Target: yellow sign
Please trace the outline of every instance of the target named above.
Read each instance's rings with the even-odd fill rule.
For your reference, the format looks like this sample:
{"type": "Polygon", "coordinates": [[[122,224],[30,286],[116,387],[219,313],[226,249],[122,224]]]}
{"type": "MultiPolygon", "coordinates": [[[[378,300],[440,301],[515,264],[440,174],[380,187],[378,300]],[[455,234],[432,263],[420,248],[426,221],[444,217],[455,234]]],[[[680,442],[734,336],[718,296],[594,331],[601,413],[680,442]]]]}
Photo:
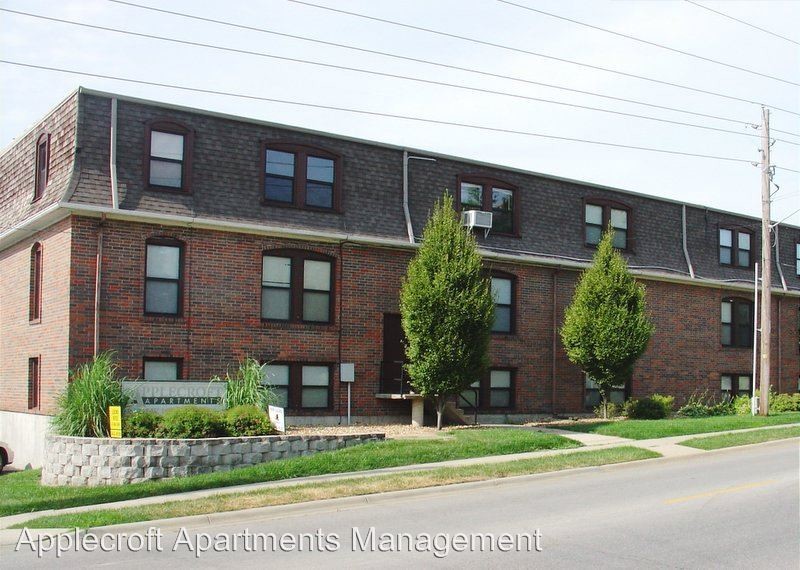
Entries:
{"type": "Polygon", "coordinates": [[[109,406],[109,416],[110,438],[122,438],[122,421],[121,406],[109,406]]]}

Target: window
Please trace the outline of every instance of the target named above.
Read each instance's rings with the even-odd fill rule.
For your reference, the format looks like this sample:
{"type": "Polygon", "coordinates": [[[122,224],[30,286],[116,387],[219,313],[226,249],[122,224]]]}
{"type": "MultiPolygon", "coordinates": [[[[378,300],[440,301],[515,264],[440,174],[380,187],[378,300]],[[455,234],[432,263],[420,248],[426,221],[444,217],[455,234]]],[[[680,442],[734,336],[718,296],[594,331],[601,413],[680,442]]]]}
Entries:
{"type": "Polygon", "coordinates": [[[796,273],[799,277],[800,275],[800,243],[799,243],[797,244],[796,245],[796,273]]]}
{"type": "Polygon", "coordinates": [[[182,311],[183,265],[183,245],[176,241],[163,239],[153,239],[147,241],[146,250],[145,310],[146,314],[169,315],[180,315],[182,311]]]}
{"type": "Polygon", "coordinates": [[[719,258],[720,264],[741,267],[751,267],[751,254],[753,235],[751,231],[747,230],[743,230],[719,228],[719,258]]]}
{"type": "Polygon", "coordinates": [[[514,329],[513,309],[514,297],[514,283],[512,278],[498,276],[491,276],[491,290],[495,305],[494,310],[494,321],[492,327],[492,332],[508,333],[512,333],[514,329]]]}
{"type": "Polygon", "coordinates": [[[176,381],[182,379],[182,359],[176,358],[145,357],[143,360],[143,379],[146,381],[176,381]]]}
{"type": "Polygon", "coordinates": [[[731,399],[741,395],[752,396],[752,377],[747,375],[721,374],[720,381],[721,392],[723,399],[731,399]]]}
{"type": "Polygon", "coordinates": [[[330,258],[309,252],[291,251],[270,251],[262,256],[262,304],[261,315],[263,320],[321,323],[330,323],[332,319],[333,264],[330,258]]]}
{"type": "Polygon", "coordinates": [[[721,304],[721,337],[722,345],[726,346],[741,347],[748,347],[752,346],[753,340],[753,303],[747,299],[729,298],[723,300],[721,304]]]}
{"type": "Polygon", "coordinates": [[[41,244],[37,242],[33,246],[31,250],[30,271],[29,302],[29,321],[39,321],[41,318],[42,292],[42,248],[41,244]]]}
{"type": "Polygon", "coordinates": [[[514,369],[495,368],[489,370],[488,375],[483,380],[472,383],[468,389],[461,392],[459,396],[459,406],[467,409],[508,408],[513,408],[513,383],[514,369]]]}
{"type": "MultiPolygon", "coordinates": [[[[602,398],[597,384],[587,374],[585,377],[585,393],[584,404],[587,409],[595,408],[601,404],[602,398]]],[[[623,384],[619,384],[612,387],[609,394],[609,403],[622,404],[626,398],[626,386],[623,384]]]]}
{"type": "Polygon", "coordinates": [[[190,188],[190,169],[193,134],[191,130],[176,123],[164,122],[157,122],[149,125],[146,132],[146,186],[151,189],[166,190],[174,190],[188,192],[190,188]]]}
{"type": "Polygon", "coordinates": [[[330,409],[332,397],[331,368],[328,364],[272,363],[264,366],[264,381],[278,397],[277,406],[293,409],[330,409]]]}
{"type": "Polygon", "coordinates": [[[263,147],[263,199],[265,203],[273,205],[289,205],[297,207],[339,210],[339,192],[341,172],[340,157],[322,149],[284,144],[270,144],[263,147]]]}
{"type": "Polygon", "coordinates": [[[42,134],[37,141],[36,148],[35,184],[34,189],[33,201],[40,199],[43,195],[48,181],[49,173],[50,147],[50,134],[42,134]]]}
{"type": "Polygon", "coordinates": [[[28,373],[28,409],[40,408],[40,388],[41,384],[40,373],[40,360],[38,356],[33,358],[29,358],[28,373]]]}
{"type": "Polygon", "coordinates": [[[516,235],[518,230],[518,209],[515,203],[515,195],[516,187],[504,182],[487,177],[471,176],[458,177],[458,185],[460,190],[457,196],[457,206],[461,211],[472,210],[479,210],[492,212],[492,233],[516,235]]]}
{"type": "Polygon", "coordinates": [[[610,225],[614,228],[613,244],[615,248],[623,250],[628,249],[629,241],[629,208],[624,206],[607,202],[585,202],[585,244],[592,246],[598,245],[605,229],[610,225]]]}
{"type": "Polygon", "coordinates": [[[263,368],[263,383],[269,385],[271,389],[277,398],[276,405],[284,408],[289,407],[289,381],[290,377],[289,366],[284,364],[278,365],[267,364],[263,368]]]}

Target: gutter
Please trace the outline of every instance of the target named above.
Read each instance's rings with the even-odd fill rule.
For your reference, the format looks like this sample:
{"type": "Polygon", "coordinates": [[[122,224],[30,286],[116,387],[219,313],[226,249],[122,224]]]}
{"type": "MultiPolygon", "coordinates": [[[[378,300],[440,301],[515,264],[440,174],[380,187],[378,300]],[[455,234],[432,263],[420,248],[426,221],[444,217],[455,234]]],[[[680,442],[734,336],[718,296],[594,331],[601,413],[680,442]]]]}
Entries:
{"type": "Polygon", "coordinates": [[[780,260],[779,233],[779,225],[773,226],[775,234],[775,263],[781,282],[782,288],[784,291],[788,291],[786,280],[784,275],[780,260]]]}
{"type": "Polygon", "coordinates": [[[119,208],[118,187],[117,164],[117,125],[118,101],[115,96],[111,101],[110,134],[110,147],[109,158],[112,206],[115,210],[119,208]]]}
{"type": "Polygon", "coordinates": [[[682,243],[683,251],[687,266],[691,279],[695,279],[695,275],[693,266],[689,255],[687,243],[687,214],[686,205],[682,203],[682,243]]]}
{"type": "Polygon", "coordinates": [[[415,239],[409,206],[409,180],[408,171],[409,159],[422,160],[436,162],[437,159],[418,156],[409,156],[408,150],[403,150],[403,207],[406,227],[409,243],[415,244],[415,239]]]}

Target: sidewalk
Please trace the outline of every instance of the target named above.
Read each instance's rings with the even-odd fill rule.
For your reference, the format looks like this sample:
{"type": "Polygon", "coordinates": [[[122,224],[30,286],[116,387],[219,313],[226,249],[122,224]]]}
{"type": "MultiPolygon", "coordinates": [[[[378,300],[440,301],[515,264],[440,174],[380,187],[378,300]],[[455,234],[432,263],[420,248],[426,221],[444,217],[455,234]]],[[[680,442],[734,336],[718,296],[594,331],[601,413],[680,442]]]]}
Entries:
{"type": "Polygon", "coordinates": [[[192,500],[212,496],[233,494],[301,484],[345,479],[373,477],[393,473],[425,471],[448,467],[453,467],[510,462],[525,459],[591,451],[623,446],[640,447],[660,453],[664,457],[681,457],[708,453],[703,450],[677,445],[684,441],[695,438],[726,434],[800,426],[800,424],[783,424],[783,425],[678,436],[645,440],[635,440],[603,435],[540,427],[517,427],[523,429],[560,435],[582,443],[585,447],[566,449],[537,451],[523,453],[480,457],[378,469],[366,471],[339,473],[299,478],[154,496],[110,503],[106,503],[55,510],[46,510],[0,517],[0,534],[6,534],[8,527],[44,516],[83,512],[93,510],[106,510],[176,501],[192,500]]]}

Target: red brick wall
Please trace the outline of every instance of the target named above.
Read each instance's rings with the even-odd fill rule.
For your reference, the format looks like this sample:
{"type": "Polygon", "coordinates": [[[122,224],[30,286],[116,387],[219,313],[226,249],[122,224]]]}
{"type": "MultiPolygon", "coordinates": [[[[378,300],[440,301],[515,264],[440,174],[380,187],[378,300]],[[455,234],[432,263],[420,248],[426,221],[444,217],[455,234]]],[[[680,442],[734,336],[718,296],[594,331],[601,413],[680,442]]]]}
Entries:
{"type": "MultiPolygon", "coordinates": [[[[184,358],[184,378],[204,380],[223,372],[246,354],[262,360],[356,364],[356,382],[353,388],[353,414],[363,416],[408,413],[408,403],[378,400],[384,313],[398,313],[398,292],[411,252],[406,250],[290,240],[252,235],[114,221],[104,222],[100,350],[115,350],[124,376],[141,377],[143,356],[184,358]],[[261,256],[265,249],[298,248],[326,254],[336,259],[336,293],[332,325],[262,323],[260,317],[261,256]],[[145,239],[156,236],[176,238],[185,243],[184,314],[179,318],[143,315],[145,239]]],[[[676,394],[681,401],[696,391],[719,395],[719,373],[750,373],[752,354],[749,349],[723,348],[720,344],[720,301],[731,291],[647,280],[648,306],[657,330],[645,354],[635,369],[632,386],[634,397],[659,392],[676,394]]],[[[554,291],[558,327],[571,297],[578,274],[573,271],[491,262],[491,268],[516,275],[516,334],[492,336],[491,355],[493,366],[516,368],[515,413],[548,413],[554,408],[559,412],[581,412],[583,400],[583,374],[567,360],[556,329],[555,388],[552,381],[553,309],[554,291]]],[[[53,228],[53,237],[45,239],[45,295],[42,330],[54,315],[54,300],[70,298],[69,367],[90,359],[92,354],[95,263],[99,218],[72,218],[71,241],[53,228]],[[69,271],[73,293],[57,292],[51,281],[57,273],[52,264],[59,259],[62,289],[69,271]],[[52,255],[56,243],[61,244],[63,255],[52,255]]],[[[27,305],[30,241],[4,252],[4,266],[13,268],[11,280],[4,280],[4,301],[3,326],[4,337],[16,339],[2,355],[13,378],[25,378],[26,355],[15,356],[19,351],[42,345],[45,377],[58,384],[66,379],[66,317],[47,339],[38,332],[27,336],[27,305]]],[[[781,300],[781,362],[778,366],[778,341],[774,342],[773,384],[781,377],[783,391],[794,391],[798,368],[797,328],[798,300],[781,300]]],[[[4,409],[20,410],[24,402],[24,384],[8,382],[4,409]]],[[[332,415],[346,414],[346,395],[334,366],[332,415]]],[[[774,303],[777,329],[778,302],[774,303]]]]}
{"type": "Polygon", "coordinates": [[[28,412],[28,358],[40,356],[41,399],[39,408],[33,409],[31,413],[52,413],[56,395],[66,384],[68,361],[70,295],[70,258],[71,224],[68,218],[45,230],[34,234],[0,253],[0,340],[0,410],[28,412]],[[31,248],[37,242],[42,245],[42,300],[41,319],[37,322],[29,322],[29,297],[31,274],[31,248]]]}

